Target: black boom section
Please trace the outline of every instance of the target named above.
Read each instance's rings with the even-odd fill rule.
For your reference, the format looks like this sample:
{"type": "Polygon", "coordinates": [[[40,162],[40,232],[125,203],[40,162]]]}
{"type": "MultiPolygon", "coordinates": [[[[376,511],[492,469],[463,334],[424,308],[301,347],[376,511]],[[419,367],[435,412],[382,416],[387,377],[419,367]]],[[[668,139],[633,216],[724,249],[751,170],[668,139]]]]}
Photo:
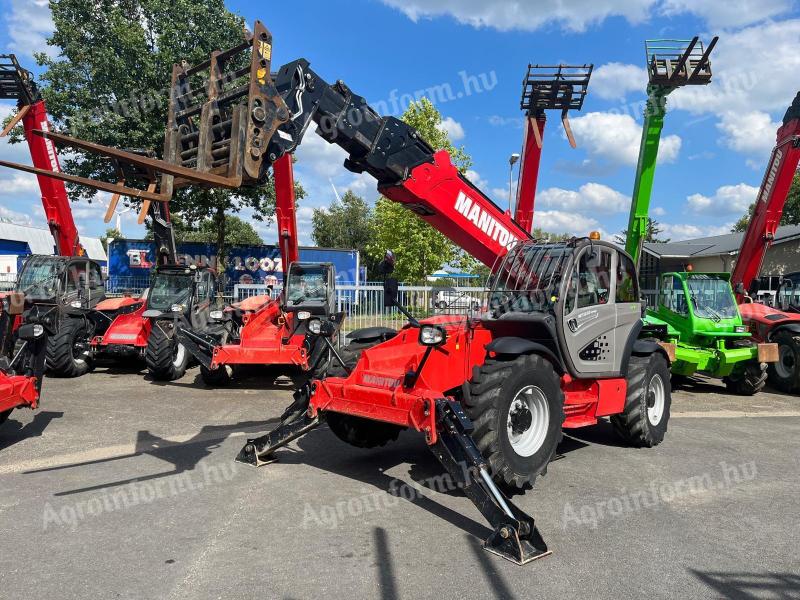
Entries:
{"type": "Polygon", "coordinates": [[[381,185],[391,185],[406,180],[411,169],[423,163],[433,161],[434,150],[419,135],[413,127],[394,117],[383,117],[370,107],[365,98],[354,94],[341,80],[330,86],[310,68],[308,60],[300,59],[282,66],[275,76],[275,85],[291,113],[290,121],[280,126],[268,149],[270,162],[273,163],[285,153],[294,151],[312,121],[318,126],[317,133],[330,143],[338,144],[350,155],[345,164],[346,169],[357,173],[366,172],[376,178],[381,185]]]}

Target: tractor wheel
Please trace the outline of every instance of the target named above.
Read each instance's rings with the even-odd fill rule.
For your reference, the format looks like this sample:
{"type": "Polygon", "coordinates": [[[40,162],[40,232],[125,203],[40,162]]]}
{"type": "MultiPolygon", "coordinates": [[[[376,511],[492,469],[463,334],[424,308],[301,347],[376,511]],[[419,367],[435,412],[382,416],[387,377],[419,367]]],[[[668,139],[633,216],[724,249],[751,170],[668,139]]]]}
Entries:
{"type": "Polygon", "coordinates": [[[9,409],[0,413],[0,425],[1,425],[7,420],[11,413],[12,413],[13,409],[9,409]]]}
{"type": "MultiPolygon", "coordinates": [[[[391,441],[395,441],[404,428],[396,425],[335,412],[326,412],[326,420],[331,431],[341,440],[353,446],[361,448],[373,448],[383,446],[391,441]]],[[[348,369],[343,367],[336,358],[332,360],[327,370],[326,377],[347,377],[351,369],[355,366],[364,350],[382,342],[378,341],[368,343],[353,342],[341,349],[339,353],[348,369]]]]}
{"type": "Polygon", "coordinates": [[[751,396],[761,391],[765,386],[768,375],[767,372],[767,364],[751,361],[746,364],[743,372],[733,375],[724,378],[724,382],[729,392],[739,395],[746,396],[751,396]]]}
{"type": "Polygon", "coordinates": [[[233,368],[228,365],[224,365],[212,370],[201,365],[200,369],[203,382],[210,387],[225,387],[231,384],[233,377],[233,368]]]}
{"type": "Polygon", "coordinates": [[[771,386],[786,393],[794,392],[800,383],[800,337],[786,331],[779,331],[774,337],[772,341],[778,344],[779,357],[777,362],[768,364],[768,380],[771,386]]]}
{"type": "Polygon", "coordinates": [[[91,370],[93,365],[89,344],[90,336],[86,323],[83,319],[73,318],[65,318],[60,323],[56,334],[48,338],[46,349],[46,361],[48,372],[52,375],[59,377],[73,378],[82,376],[91,370]]]}
{"type": "Polygon", "coordinates": [[[173,381],[179,379],[185,374],[189,361],[189,353],[183,345],[163,331],[158,323],[154,323],[148,341],[145,357],[148,370],[153,379],[160,381],[173,381]]]}
{"type": "Polygon", "coordinates": [[[633,445],[643,447],[653,447],[662,442],[667,431],[671,402],[670,372],[667,360],[659,352],[643,357],[633,355],[630,359],[627,381],[627,396],[623,413],[611,416],[611,422],[618,435],[633,445]]]}
{"type": "Polygon", "coordinates": [[[532,486],[538,475],[544,475],[562,437],[562,427],[565,417],[560,379],[549,361],[538,355],[527,355],[509,359],[489,359],[481,366],[475,367],[469,385],[469,395],[464,398],[465,411],[474,424],[473,438],[482,454],[489,463],[494,480],[511,492],[532,486]]]}

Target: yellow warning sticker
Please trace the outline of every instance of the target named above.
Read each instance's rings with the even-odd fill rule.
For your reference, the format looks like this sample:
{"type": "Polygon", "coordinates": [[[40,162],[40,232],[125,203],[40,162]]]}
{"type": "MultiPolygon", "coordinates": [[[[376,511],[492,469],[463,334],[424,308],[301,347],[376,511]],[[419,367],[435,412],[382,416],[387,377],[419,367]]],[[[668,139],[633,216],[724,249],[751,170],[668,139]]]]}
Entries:
{"type": "Polygon", "coordinates": [[[264,41],[259,41],[259,53],[261,57],[267,60],[271,60],[272,45],[264,41]]]}
{"type": "Polygon", "coordinates": [[[265,85],[266,83],[266,76],[267,72],[266,69],[260,68],[257,71],[256,75],[258,83],[265,85]]]}

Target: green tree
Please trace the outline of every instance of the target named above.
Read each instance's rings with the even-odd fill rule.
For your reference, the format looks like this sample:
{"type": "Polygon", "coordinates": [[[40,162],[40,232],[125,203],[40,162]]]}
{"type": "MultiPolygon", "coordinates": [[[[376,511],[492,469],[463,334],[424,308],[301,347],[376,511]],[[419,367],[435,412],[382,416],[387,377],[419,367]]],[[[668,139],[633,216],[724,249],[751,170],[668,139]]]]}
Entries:
{"type": "MultiPolygon", "coordinates": [[[[652,243],[668,243],[672,240],[669,238],[663,238],[659,237],[663,230],[660,224],[657,220],[648,217],[647,229],[647,233],[643,242],[652,243]]],[[[627,230],[623,230],[614,237],[617,244],[624,246],[626,242],[627,234],[627,230]]]]}
{"type": "MultiPolygon", "coordinates": [[[[50,4],[55,30],[47,42],[55,51],[36,54],[36,60],[45,69],[39,78],[40,88],[55,126],[68,131],[70,135],[113,147],[151,150],[160,156],[163,146],[172,65],[185,60],[193,65],[206,60],[212,51],[235,46],[241,42],[245,24],[242,18],[227,10],[222,0],[52,0],[50,4]]],[[[224,214],[251,207],[255,219],[266,220],[274,213],[274,187],[265,187],[234,190],[185,188],[177,192],[172,202],[172,211],[181,213],[191,223],[210,218],[214,221],[219,254],[224,255],[227,219],[224,214]]],[[[62,157],[64,170],[81,176],[112,181],[118,179],[110,162],[91,154],[76,151],[62,157]]],[[[96,192],[90,188],[69,186],[72,199],[92,197],[96,192]]]]}
{"type": "Polygon", "coordinates": [[[545,243],[565,241],[575,237],[568,233],[562,233],[558,234],[546,231],[540,228],[534,228],[531,233],[532,237],[540,242],[545,242],[545,243]]]}
{"type": "MultiPolygon", "coordinates": [[[[212,219],[204,219],[196,226],[190,226],[182,216],[175,214],[172,218],[173,229],[177,243],[194,242],[216,244],[218,233],[216,221],[212,219]]],[[[240,245],[260,245],[264,243],[261,237],[251,224],[234,215],[225,215],[225,246],[240,245]]],[[[152,230],[148,230],[146,237],[149,240],[153,238],[152,230]]]]}
{"type": "Polygon", "coordinates": [[[109,241],[121,237],[120,233],[117,229],[113,228],[108,228],[103,236],[99,238],[106,252],[108,252],[108,247],[109,241]]]}
{"type": "Polygon", "coordinates": [[[358,250],[367,268],[369,275],[375,275],[375,262],[367,251],[367,247],[373,234],[373,209],[363,198],[348,190],[341,199],[334,202],[327,208],[315,208],[312,217],[312,238],[318,246],[330,248],[353,249],[358,250]]]}
{"type": "MultiPolygon", "coordinates": [[[[382,260],[386,250],[394,250],[397,259],[395,276],[401,281],[422,282],[428,275],[446,264],[457,264],[460,268],[476,262],[443,235],[406,208],[381,196],[376,204],[374,214],[374,233],[367,247],[371,259],[376,262],[382,260]]],[[[422,138],[435,149],[444,149],[449,152],[455,165],[463,174],[471,165],[471,159],[462,148],[455,147],[442,127],[442,115],[426,97],[418,102],[412,103],[401,119],[416,129],[422,138]]]]}
{"type": "MultiPolygon", "coordinates": [[[[784,207],[780,223],[781,226],[786,225],[795,225],[800,224],[800,173],[795,173],[784,207]]],[[[734,225],[731,232],[745,232],[750,222],[755,205],[751,204],[748,209],[747,214],[743,215],[734,225]]]]}

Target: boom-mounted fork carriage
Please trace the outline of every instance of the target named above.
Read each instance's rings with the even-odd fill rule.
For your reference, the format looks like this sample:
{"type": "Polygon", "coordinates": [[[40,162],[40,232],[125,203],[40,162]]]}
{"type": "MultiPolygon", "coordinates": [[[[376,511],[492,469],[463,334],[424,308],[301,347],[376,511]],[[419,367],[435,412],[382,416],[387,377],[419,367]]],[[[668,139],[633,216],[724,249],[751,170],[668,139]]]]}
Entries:
{"type": "MultiPolygon", "coordinates": [[[[412,127],[393,117],[382,117],[341,81],[331,85],[311,69],[308,61],[301,58],[279,68],[273,86],[267,62],[255,75],[267,97],[260,106],[243,108],[240,120],[258,117],[262,132],[272,129],[264,145],[248,145],[250,156],[262,160],[258,174],[296,149],[309,125],[315,122],[319,136],[347,150],[346,169],[373,175],[383,196],[404,205],[494,270],[484,312],[479,316],[440,316],[418,321],[404,308],[410,323],[399,331],[377,327],[351,332],[348,345],[339,351],[332,341],[338,326],[330,319],[308,316],[307,335],[326,345],[333,359],[328,370],[299,388],[279,427],[262,438],[248,441],[238,459],[257,466],[275,458],[275,451],[325,421],[336,435],[350,444],[367,448],[387,443],[403,429],[418,430],[455,483],[459,484],[494,529],[485,547],[520,565],[550,553],[533,520],[507,497],[503,489],[523,489],[544,473],[565,428],[589,426],[608,415],[619,433],[634,445],[655,446],[664,439],[671,405],[668,353],[654,339],[644,336],[637,273],[631,257],[614,245],[585,237],[558,244],[538,244],[520,225],[465,178],[453,164],[447,152],[433,150],[412,127]]],[[[165,160],[146,162],[160,178],[183,178],[207,185],[230,185],[230,173],[211,173],[214,162],[203,171],[174,163],[168,150],[165,160]]],[[[386,277],[387,304],[396,304],[396,282],[386,277]]],[[[58,135],[59,139],[87,149],[88,144],[58,135]]],[[[209,135],[207,119],[195,139],[209,135]]],[[[120,155],[119,151],[94,147],[103,153],[120,155]]],[[[136,156],[123,156],[126,161],[144,163],[136,156]]],[[[161,183],[162,194],[170,185],[161,183]]]]}

